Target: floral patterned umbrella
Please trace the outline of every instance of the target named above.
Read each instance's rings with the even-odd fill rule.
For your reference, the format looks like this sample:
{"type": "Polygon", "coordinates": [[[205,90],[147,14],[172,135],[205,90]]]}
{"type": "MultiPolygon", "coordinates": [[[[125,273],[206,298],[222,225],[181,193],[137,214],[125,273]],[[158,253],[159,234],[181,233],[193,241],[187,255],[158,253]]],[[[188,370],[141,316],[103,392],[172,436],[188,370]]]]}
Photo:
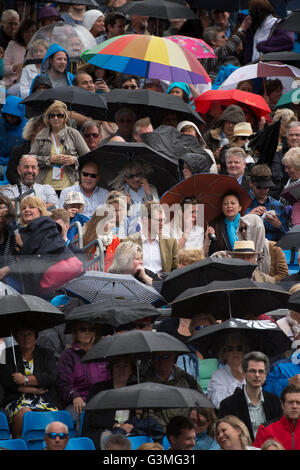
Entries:
{"type": "Polygon", "coordinates": [[[205,58],[217,58],[212,47],[202,40],[197,38],[190,37],[178,35],[174,35],[166,37],[169,39],[188,50],[190,52],[194,54],[198,59],[205,58]]]}

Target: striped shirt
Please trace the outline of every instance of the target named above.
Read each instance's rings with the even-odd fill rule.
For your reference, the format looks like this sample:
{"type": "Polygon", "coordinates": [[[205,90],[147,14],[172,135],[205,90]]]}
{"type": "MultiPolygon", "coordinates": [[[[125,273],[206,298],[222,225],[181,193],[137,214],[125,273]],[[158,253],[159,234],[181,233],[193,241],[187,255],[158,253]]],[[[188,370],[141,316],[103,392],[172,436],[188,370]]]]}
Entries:
{"type": "Polygon", "coordinates": [[[257,405],[253,404],[248,396],[246,389],[246,387],[244,387],[244,391],[245,397],[249,412],[250,419],[252,426],[254,438],[260,425],[266,422],[266,418],[263,406],[264,401],[264,397],[262,391],[261,392],[259,401],[257,405]]]}

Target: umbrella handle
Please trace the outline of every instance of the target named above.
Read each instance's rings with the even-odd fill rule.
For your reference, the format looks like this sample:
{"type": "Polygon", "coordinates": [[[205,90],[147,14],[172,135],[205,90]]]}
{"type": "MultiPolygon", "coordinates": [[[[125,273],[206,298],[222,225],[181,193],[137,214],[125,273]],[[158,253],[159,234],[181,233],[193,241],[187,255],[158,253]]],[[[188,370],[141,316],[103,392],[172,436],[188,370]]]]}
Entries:
{"type": "Polygon", "coordinates": [[[229,313],[230,318],[232,318],[231,304],[230,299],[230,294],[227,292],[226,294],[228,303],[228,307],[229,313]]]}
{"type": "Polygon", "coordinates": [[[13,353],[13,357],[14,363],[16,370],[16,372],[18,372],[16,358],[15,352],[14,343],[12,332],[11,333],[12,349],[13,353]]]}

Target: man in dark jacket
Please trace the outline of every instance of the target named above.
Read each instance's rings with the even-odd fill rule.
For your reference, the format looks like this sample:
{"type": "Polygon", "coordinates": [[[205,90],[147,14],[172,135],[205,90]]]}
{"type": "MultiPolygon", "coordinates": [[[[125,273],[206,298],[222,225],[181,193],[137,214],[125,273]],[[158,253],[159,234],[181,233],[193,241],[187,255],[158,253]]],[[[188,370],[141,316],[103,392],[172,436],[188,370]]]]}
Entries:
{"type": "Polygon", "coordinates": [[[242,361],[242,367],[246,384],[243,388],[236,388],[233,394],[225,399],[221,402],[218,417],[221,418],[228,414],[236,416],[244,422],[249,431],[252,442],[260,425],[272,420],[281,418],[282,412],[281,406],[279,398],[275,395],[262,390],[262,386],[265,380],[269,365],[269,361],[266,355],[260,352],[254,351],[245,355],[242,361]]]}

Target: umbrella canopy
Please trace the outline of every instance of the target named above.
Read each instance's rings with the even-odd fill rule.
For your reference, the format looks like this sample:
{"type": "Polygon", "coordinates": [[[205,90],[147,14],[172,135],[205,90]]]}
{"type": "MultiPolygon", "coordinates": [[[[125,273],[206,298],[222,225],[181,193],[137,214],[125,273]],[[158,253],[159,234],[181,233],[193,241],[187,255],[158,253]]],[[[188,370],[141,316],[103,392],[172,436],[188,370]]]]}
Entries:
{"type": "Polygon", "coordinates": [[[133,330],[125,333],[109,336],[98,341],[81,359],[82,362],[93,362],[99,360],[103,360],[120,355],[133,354],[138,359],[150,357],[153,352],[167,352],[179,354],[185,354],[190,352],[189,348],[181,341],[173,336],[167,333],[152,331],[133,330]]]}
{"type": "Polygon", "coordinates": [[[239,10],[248,8],[248,0],[194,0],[190,0],[189,3],[192,8],[197,8],[206,9],[210,10],[215,9],[230,11],[239,11],[239,10]]]}
{"type": "Polygon", "coordinates": [[[105,186],[109,187],[111,181],[117,176],[124,165],[131,161],[139,161],[151,167],[147,176],[149,182],[155,186],[160,195],[166,190],[173,186],[178,180],[178,162],[163,154],[156,151],[146,144],[142,143],[128,142],[109,142],[82,156],[78,159],[80,166],[89,161],[95,161],[100,167],[101,179],[101,183],[105,186]]]}
{"type": "Polygon", "coordinates": [[[291,348],[291,344],[290,340],[276,323],[270,320],[248,320],[236,318],[232,318],[222,323],[209,326],[201,329],[201,330],[188,339],[187,343],[192,345],[206,357],[217,357],[220,350],[223,345],[227,335],[231,333],[239,333],[244,340],[250,351],[258,351],[262,352],[268,356],[272,356],[282,354],[291,348]]]}
{"type": "Polygon", "coordinates": [[[161,293],[165,299],[169,302],[173,300],[181,293],[190,288],[204,286],[214,281],[225,281],[244,278],[250,278],[253,272],[257,266],[240,259],[230,258],[208,258],[179,269],[174,270],[171,272],[164,278],[162,286],[161,293]]]}
{"type": "Polygon", "coordinates": [[[296,312],[300,312],[300,291],[297,291],[290,295],[290,297],[287,306],[287,308],[296,312]]]}
{"type": "Polygon", "coordinates": [[[206,43],[206,42],[201,39],[190,37],[188,36],[175,35],[171,36],[167,36],[167,38],[183,47],[195,55],[198,59],[205,58],[216,58],[213,48],[206,43]]]}
{"type": "Polygon", "coordinates": [[[290,31],[297,33],[300,33],[300,9],[296,9],[284,18],[276,27],[276,29],[290,31]]]}
{"type": "Polygon", "coordinates": [[[300,103],[300,86],[299,88],[291,90],[288,92],[283,94],[278,101],[276,105],[276,108],[279,108],[288,106],[292,104],[294,104],[296,105],[300,103]]]}
{"type": "MultiPolygon", "coordinates": [[[[55,0],[50,3],[59,4],[76,5],[76,4],[80,5],[84,5],[92,7],[93,6],[99,8],[99,4],[97,0],[55,0]]],[[[44,0],[35,0],[39,3],[45,3],[44,0]]]]}
{"type": "Polygon", "coordinates": [[[188,120],[194,122],[197,126],[204,122],[203,120],[190,104],[187,103],[177,96],[165,93],[162,93],[146,89],[130,90],[116,88],[108,92],[101,95],[107,103],[107,111],[106,120],[114,122],[116,112],[121,106],[131,107],[136,115],[136,119],[147,117],[150,117],[152,123],[156,128],[156,123],[160,122],[162,113],[164,110],[171,111],[169,110],[175,111],[179,120],[188,120]]]}
{"type": "Polygon", "coordinates": [[[81,56],[82,60],[102,68],[128,74],[132,74],[148,78],[155,78],[167,80],[171,82],[184,82],[190,84],[204,84],[212,82],[207,73],[195,56],[185,49],[172,41],[163,37],[159,37],[151,35],[131,34],[127,34],[114,37],[105,41],[101,44],[86,50],[81,56]]]}
{"type": "Polygon", "coordinates": [[[300,54],[296,52],[292,51],[280,51],[278,52],[272,52],[263,54],[262,58],[261,59],[262,62],[269,61],[279,61],[284,63],[293,62],[299,62],[300,60],[300,54]]]}
{"type": "Polygon", "coordinates": [[[1,306],[0,317],[1,333],[0,331],[1,337],[10,336],[12,331],[18,326],[27,324],[34,325],[40,330],[48,329],[60,324],[64,323],[64,314],[51,304],[39,297],[28,295],[5,295],[0,298],[1,306]]]}
{"type": "Polygon", "coordinates": [[[163,297],[153,288],[142,283],[130,275],[114,274],[107,273],[96,271],[88,271],[88,272],[77,278],[71,281],[64,286],[67,292],[72,295],[81,298],[83,301],[91,303],[116,299],[125,299],[143,303],[150,303],[159,302],[164,303],[163,297]]]}
{"type": "Polygon", "coordinates": [[[256,164],[266,164],[271,166],[274,157],[277,150],[278,143],[280,130],[281,120],[279,120],[250,136],[248,144],[256,158],[258,159],[256,164]]]}
{"type": "Polygon", "coordinates": [[[230,74],[228,78],[220,85],[220,90],[236,88],[239,82],[244,80],[248,80],[258,78],[266,78],[279,77],[282,82],[283,86],[283,92],[289,91],[292,87],[295,79],[300,78],[300,69],[296,67],[289,65],[283,65],[261,62],[260,62],[247,65],[240,67],[230,74]]]}
{"type": "Polygon", "coordinates": [[[40,90],[33,93],[24,99],[21,103],[27,107],[42,113],[56,100],[64,102],[67,106],[69,110],[73,110],[90,117],[94,119],[105,119],[106,115],[107,105],[105,100],[102,95],[95,94],[81,88],[74,86],[64,86],[60,87],[44,90],[40,90]]]}
{"type": "Polygon", "coordinates": [[[178,317],[191,318],[197,313],[210,313],[218,320],[222,320],[234,317],[240,318],[244,315],[258,315],[281,308],[285,308],[289,297],[289,293],[277,284],[267,283],[259,283],[246,278],[241,280],[225,281],[214,281],[205,286],[188,289],[181,294],[171,303],[172,311],[172,316],[178,317]]]}
{"type": "Polygon", "coordinates": [[[39,28],[32,38],[27,48],[29,51],[35,40],[41,39],[46,40],[50,46],[55,43],[58,44],[66,50],[71,60],[77,58],[87,49],[93,47],[97,44],[95,39],[88,29],[81,25],[66,23],[63,21],[57,21],[55,23],[39,28]]]}
{"type": "Polygon", "coordinates": [[[7,284],[3,282],[0,281],[0,296],[11,295],[21,295],[19,292],[7,284]]]}
{"type": "Polygon", "coordinates": [[[243,215],[251,202],[251,199],[248,193],[242,189],[236,179],[230,176],[217,174],[196,174],[180,182],[164,194],[161,199],[161,204],[166,204],[170,206],[174,204],[179,204],[185,197],[195,197],[199,204],[204,204],[204,212],[205,222],[210,222],[220,213],[221,209],[220,199],[227,192],[232,190],[239,195],[243,215]]]}
{"type": "Polygon", "coordinates": [[[165,0],[143,0],[141,1],[131,1],[127,2],[124,6],[118,9],[123,13],[130,15],[138,15],[151,17],[155,18],[166,19],[166,20],[174,18],[179,19],[198,19],[198,16],[189,8],[184,5],[179,4],[174,2],[165,0]]]}
{"type": "Polygon", "coordinates": [[[288,232],[284,234],[281,238],[276,244],[276,246],[278,246],[283,250],[290,250],[294,249],[296,250],[300,249],[300,225],[295,225],[295,226],[291,228],[288,232]]]}
{"type": "Polygon", "coordinates": [[[210,90],[206,91],[196,98],[195,103],[196,111],[202,114],[207,113],[211,107],[212,103],[217,102],[224,105],[228,106],[232,104],[247,105],[259,119],[263,116],[265,116],[272,112],[271,110],[263,97],[257,94],[251,93],[236,89],[226,90],[217,89],[219,90],[210,90]]]}
{"type": "Polygon", "coordinates": [[[131,385],[115,389],[111,389],[95,394],[87,403],[86,410],[101,409],[140,409],[163,408],[199,408],[204,407],[209,408],[213,408],[212,403],[202,394],[196,390],[182,387],[175,387],[167,385],[149,382],[145,382],[135,385],[131,385]]]}
{"type": "Polygon", "coordinates": [[[82,305],[73,309],[71,312],[65,313],[65,318],[66,326],[65,333],[70,333],[72,330],[72,325],[80,320],[86,320],[95,322],[96,324],[105,325],[110,325],[116,328],[148,317],[155,318],[161,315],[152,304],[142,304],[137,302],[119,299],[115,299],[113,300],[98,302],[92,304],[82,305]]]}

